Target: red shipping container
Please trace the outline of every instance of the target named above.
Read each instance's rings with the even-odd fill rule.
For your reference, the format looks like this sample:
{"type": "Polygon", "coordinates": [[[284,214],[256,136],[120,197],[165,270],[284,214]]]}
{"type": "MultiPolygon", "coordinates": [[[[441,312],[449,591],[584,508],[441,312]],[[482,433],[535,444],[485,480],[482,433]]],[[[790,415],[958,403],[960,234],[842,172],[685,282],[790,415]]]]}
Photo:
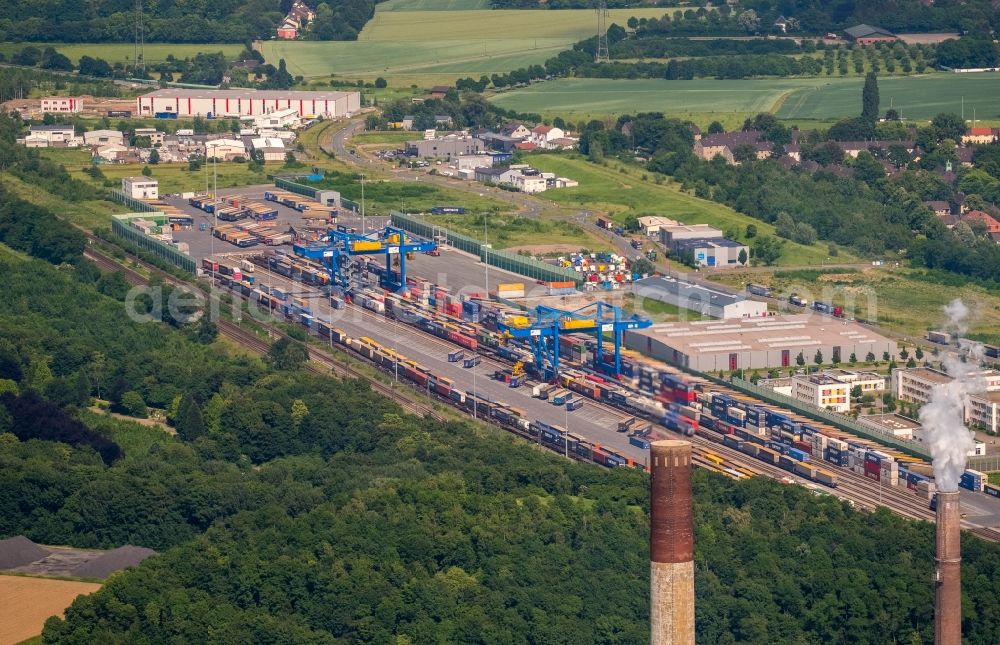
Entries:
{"type": "Polygon", "coordinates": [[[881,474],[880,469],[878,464],[871,462],[866,461],[864,467],[864,472],[865,476],[877,482],[879,482],[881,478],[881,474]]]}
{"type": "Polygon", "coordinates": [[[794,447],[805,452],[810,453],[812,452],[812,445],[810,442],[800,441],[796,441],[792,443],[794,447]]]}

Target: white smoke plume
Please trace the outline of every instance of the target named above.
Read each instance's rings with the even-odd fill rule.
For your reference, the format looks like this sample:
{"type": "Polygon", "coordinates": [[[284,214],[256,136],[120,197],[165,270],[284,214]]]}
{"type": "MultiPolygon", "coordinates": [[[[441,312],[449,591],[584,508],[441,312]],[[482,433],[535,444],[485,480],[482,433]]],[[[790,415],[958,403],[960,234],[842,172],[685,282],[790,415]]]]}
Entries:
{"type": "Polygon", "coordinates": [[[960,298],[956,298],[948,304],[944,306],[944,314],[949,318],[948,329],[953,331],[960,336],[965,334],[968,328],[966,321],[970,313],[969,309],[960,298]]]}
{"type": "MultiPolygon", "coordinates": [[[[951,354],[945,361],[945,369],[952,378],[950,382],[936,386],[932,392],[929,402],[921,408],[919,416],[932,457],[937,489],[943,492],[957,491],[961,474],[965,471],[968,453],[975,449],[974,435],[964,424],[964,408],[969,395],[985,390],[985,384],[979,374],[979,358],[973,353],[966,362],[951,354]]],[[[949,317],[949,328],[963,333],[967,329],[965,321],[970,311],[960,299],[956,299],[944,307],[945,314],[949,317]]]]}

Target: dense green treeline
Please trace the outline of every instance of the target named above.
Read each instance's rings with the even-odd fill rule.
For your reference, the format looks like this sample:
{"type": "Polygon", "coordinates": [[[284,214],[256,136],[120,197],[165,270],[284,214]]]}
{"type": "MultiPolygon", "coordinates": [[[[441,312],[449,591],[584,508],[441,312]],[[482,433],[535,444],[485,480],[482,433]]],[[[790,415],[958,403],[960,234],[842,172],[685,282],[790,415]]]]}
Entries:
{"type": "MultiPolygon", "coordinates": [[[[146,3],[143,8],[145,42],[179,43],[238,42],[272,38],[292,4],[292,0],[216,0],[209,2],[198,0],[170,0],[146,3]]],[[[61,0],[8,0],[0,20],[0,40],[39,42],[132,42],[135,36],[134,2],[118,0],[92,0],[88,2],[68,2],[61,0]]],[[[321,40],[353,40],[373,15],[376,0],[304,0],[315,12],[315,18],[305,36],[321,40]]]]}
{"type": "MultiPolygon", "coordinates": [[[[888,252],[907,256],[916,266],[943,269],[974,278],[984,284],[996,284],[1000,269],[1000,250],[981,225],[950,230],[922,203],[931,199],[957,203],[960,191],[969,208],[985,208],[1000,197],[1000,145],[979,146],[975,153],[978,168],[960,167],[954,146],[967,128],[956,115],[942,114],[922,128],[892,120],[876,124],[861,118],[844,119],[825,131],[802,132],[796,139],[801,159],[820,165],[810,170],[788,166],[776,160],[792,142],[792,133],[772,115],[762,114],[746,121],[743,130],[756,130],[773,148],[773,158],[757,161],[754,146],[738,146],[731,152],[741,164],[729,165],[722,157],[706,161],[694,156],[691,124],[655,113],[621,117],[611,129],[597,120],[581,126],[580,150],[594,159],[616,156],[632,161],[637,151],[647,158],[646,169],[669,175],[699,196],[721,202],[753,217],[776,224],[779,236],[810,244],[818,238],[853,248],[863,255],[877,257],[888,252]],[[913,141],[921,150],[920,161],[913,161],[902,143],[860,152],[855,159],[846,155],[837,142],[876,139],[884,141],[913,141]],[[958,169],[956,182],[946,181],[943,171],[948,163],[958,169]],[[888,176],[883,163],[894,165],[900,172],[888,176]],[[621,132],[627,123],[629,135],[621,132]]],[[[778,258],[770,252],[756,259],[766,264],[778,258]]],[[[708,129],[707,135],[723,131],[717,122],[708,129]]]]}
{"type": "MultiPolygon", "coordinates": [[[[14,438],[0,414],[0,535],[26,534],[34,540],[85,546],[148,545],[164,554],[112,579],[99,593],[78,599],[63,621],[52,619],[45,630],[47,643],[199,641],[210,632],[218,642],[468,642],[641,643],[647,639],[648,595],[646,475],[627,469],[609,471],[563,460],[496,431],[409,417],[359,382],[314,377],[229,353],[223,343],[201,344],[190,330],[156,323],[136,323],[121,315],[122,295],[105,275],[12,258],[1,267],[10,291],[0,322],[10,380],[20,392],[46,391],[46,383],[83,371],[103,397],[120,380],[190,428],[189,399],[198,407],[201,429],[189,441],[64,407],[124,450],[110,465],[88,447],[14,438]]],[[[763,479],[737,483],[699,472],[696,479],[698,638],[715,643],[931,642],[932,528],[885,513],[858,515],[841,502],[763,479]]],[[[1000,548],[969,539],[965,550],[968,643],[993,643],[1000,633],[1000,615],[993,606],[1000,590],[1000,548]]]]}

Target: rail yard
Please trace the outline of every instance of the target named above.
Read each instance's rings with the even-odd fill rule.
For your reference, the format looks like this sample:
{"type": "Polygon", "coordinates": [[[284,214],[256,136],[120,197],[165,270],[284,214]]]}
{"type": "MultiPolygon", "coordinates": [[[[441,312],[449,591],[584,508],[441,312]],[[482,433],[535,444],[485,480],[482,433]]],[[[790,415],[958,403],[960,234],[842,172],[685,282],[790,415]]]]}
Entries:
{"type": "MultiPolygon", "coordinates": [[[[861,509],[884,505],[907,517],[931,519],[928,499],[934,489],[926,462],[789,412],[775,409],[718,383],[690,375],[625,349],[622,353],[622,374],[616,377],[593,369],[594,337],[568,333],[561,337],[562,370],[551,379],[535,370],[530,347],[504,333],[505,321],[523,313],[490,300],[488,292],[447,288],[411,275],[395,294],[378,288],[386,269],[373,261],[355,258],[347,265],[350,289],[332,289],[327,267],[286,252],[256,249],[229,257],[225,254],[203,260],[203,267],[216,285],[243,297],[252,315],[272,325],[280,321],[305,327],[316,340],[308,349],[316,371],[355,377],[363,376],[333,356],[348,354],[379,366],[392,380],[412,387],[373,382],[373,387],[416,414],[440,416],[434,406],[444,403],[570,458],[608,466],[647,469],[649,440],[684,434],[694,442],[696,465],[736,479],[760,474],[842,497],[861,509]]],[[[969,493],[962,499],[969,507],[967,527],[986,538],[999,541],[1000,505],[986,495],[969,493]]],[[[418,270],[441,276],[444,265],[476,265],[457,251],[448,251],[447,257],[413,256],[418,270]]],[[[266,352],[270,342],[230,322],[220,321],[220,331],[256,352],[266,352]]],[[[466,271],[460,271],[463,286],[477,283],[466,271]]],[[[89,255],[108,267],[111,261],[92,251],[89,255]]],[[[995,496],[998,492],[985,485],[983,491],[995,496]]]]}

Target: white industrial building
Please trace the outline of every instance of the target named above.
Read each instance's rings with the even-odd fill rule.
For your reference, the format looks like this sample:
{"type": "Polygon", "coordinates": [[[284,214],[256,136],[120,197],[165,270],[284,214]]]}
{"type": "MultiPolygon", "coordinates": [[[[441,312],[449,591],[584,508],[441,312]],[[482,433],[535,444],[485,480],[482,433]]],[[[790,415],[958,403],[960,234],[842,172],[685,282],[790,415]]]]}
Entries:
{"type": "Polygon", "coordinates": [[[641,308],[643,299],[648,298],[676,306],[709,317],[723,319],[754,318],[767,316],[767,303],[747,299],[739,294],[734,294],[716,289],[682,281],[667,277],[651,277],[635,281],[632,289],[641,308]]]}
{"type": "Polygon", "coordinates": [[[82,111],[83,107],[83,102],[81,98],[73,97],[47,97],[41,99],[40,105],[42,113],[78,113],[82,111]]]}
{"type": "Polygon", "coordinates": [[[206,159],[215,159],[223,161],[229,161],[240,157],[245,158],[247,153],[244,143],[242,141],[234,139],[217,139],[205,142],[206,155],[206,159]]]}
{"type": "Polygon", "coordinates": [[[832,362],[837,356],[841,362],[851,354],[864,356],[871,352],[878,356],[887,351],[891,354],[898,352],[896,342],[880,335],[855,322],[802,314],[709,321],[662,323],[646,329],[625,332],[625,343],[627,347],[661,360],[698,371],[783,368],[795,366],[798,354],[802,353],[804,361],[811,363],[818,350],[825,362],[832,362]]]}
{"type": "Polygon", "coordinates": [[[285,161],[286,151],[283,140],[276,138],[253,138],[250,142],[251,147],[256,155],[260,155],[263,161],[285,161]]]}
{"type": "Polygon", "coordinates": [[[792,378],[792,395],[795,399],[809,404],[814,407],[829,409],[838,412],[845,413],[850,410],[850,393],[851,385],[825,374],[813,374],[809,375],[797,375],[792,378]]]}
{"type": "Polygon", "coordinates": [[[82,138],[75,135],[75,131],[73,125],[31,125],[27,136],[22,141],[26,147],[75,147],[82,144],[82,138]]]}
{"type": "Polygon", "coordinates": [[[360,94],[356,92],[328,92],[281,90],[259,90],[237,89],[221,90],[205,89],[165,88],[137,97],[137,116],[154,116],[158,114],[168,114],[178,117],[235,117],[264,115],[291,110],[300,118],[324,117],[329,118],[350,116],[360,109],[360,94]]]}
{"type": "Polygon", "coordinates": [[[118,130],[100,129],[87,132],[83,134],[85,145],[92,146],[117,145],[124,146],[126,142],[124,134],[118,130]]]}
{"type": "Polygon", "coordinates": [[[254,116],[253,120],[255,127],[259,130],[265,128],[272,128],[276,129],[287,128],[294,128],[298,126],[301,120],[301,116],[297,108],[288,107],[284,109],[276,110],[262,115],[254,116]]]}
{"type": "Polygon", "coordinates": [[[136,177],[126,177],[122,178],[122,191],[125,195],[134,199],[147,199],[154,200],[158,199],[158,180],[149,177],[141,176],[136,177]]]}

